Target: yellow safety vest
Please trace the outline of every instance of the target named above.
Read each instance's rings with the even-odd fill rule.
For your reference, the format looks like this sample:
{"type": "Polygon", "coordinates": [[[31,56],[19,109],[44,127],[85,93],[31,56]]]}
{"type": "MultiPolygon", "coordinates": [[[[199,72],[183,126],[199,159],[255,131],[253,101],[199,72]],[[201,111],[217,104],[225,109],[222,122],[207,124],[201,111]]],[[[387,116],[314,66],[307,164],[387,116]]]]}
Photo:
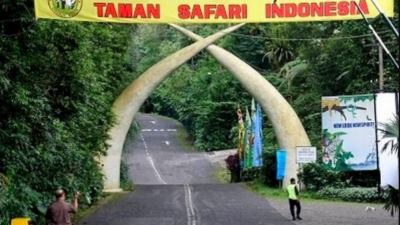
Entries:
{"type": "Polygon", "coordinates": [[[289,199],[297,200],[297,198],[295,190],[296,185],[292,184],[290,184],[287,188],[289,196],[289,199]]]}

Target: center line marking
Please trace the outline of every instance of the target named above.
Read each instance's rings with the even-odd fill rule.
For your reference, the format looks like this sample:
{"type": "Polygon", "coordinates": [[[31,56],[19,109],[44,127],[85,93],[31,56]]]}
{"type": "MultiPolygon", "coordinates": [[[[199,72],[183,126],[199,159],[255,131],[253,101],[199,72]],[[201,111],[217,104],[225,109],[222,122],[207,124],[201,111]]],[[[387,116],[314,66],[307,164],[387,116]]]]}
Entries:
{"type": "Polygon", "coordinates": [[[184,186],[185,196],[186,209],[188,218],[188,225],[196,225],[196,219],[194,210],[193,205],[191,191],[189,184],[185,184],[184,186]]]}
{"type": "Polygon", "coordinates": [[[145,148],[146,156],[147,159],[151,165],[155,172],[156,178],[163,184],[167,184],[162,178],[160,174],[155,166],[154,162],[150,155],[148,150],[147,145],[143,136],[141,132],[140,134],[141,138],[143,142],[145,148]]]}

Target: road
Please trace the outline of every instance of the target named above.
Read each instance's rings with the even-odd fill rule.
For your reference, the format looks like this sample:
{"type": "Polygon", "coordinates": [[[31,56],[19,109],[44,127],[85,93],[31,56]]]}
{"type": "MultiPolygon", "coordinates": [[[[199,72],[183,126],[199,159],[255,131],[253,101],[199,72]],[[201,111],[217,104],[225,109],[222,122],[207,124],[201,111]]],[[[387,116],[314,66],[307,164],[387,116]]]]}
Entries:
{"type": "Polygon", "coordinates": [[[138,115],[136,118],[140,125],[140,134],[134,142],[127,145],[128,151],[127,155],[130,168],[130,175],[136,186],[135,191],[126,194],[117,200],[109,203],[99,209],[79,222],[80,225],[265,225],[293,225],[292,221],[282,215],[268,203],[268,201],[255,195],[240,184],[218,184],[213,172],[210,160],[207,154],[189,151],[190,146],[185,146],[179,137],[181,127],[173,120],[153,115],[138,115]]]}

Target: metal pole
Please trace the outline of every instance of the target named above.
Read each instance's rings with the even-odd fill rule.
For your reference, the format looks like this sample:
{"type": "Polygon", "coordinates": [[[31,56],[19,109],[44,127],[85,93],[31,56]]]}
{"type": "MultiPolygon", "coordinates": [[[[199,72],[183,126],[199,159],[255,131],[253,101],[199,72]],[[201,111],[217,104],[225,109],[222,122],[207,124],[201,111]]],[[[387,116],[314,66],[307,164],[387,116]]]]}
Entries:
{"type": "Polygon", "coordinates": [[[378,45],[379,51],[379,88],[380,92],[383,92],[384,88],[384,82],[383,65],[383,50],[381,45],[378,45]]]}
{"type": "MultiPolygon", "coordinates": [[[[396,114],[398,120],[399,117],[399,92],[395,91],[395,98],[396,114]]],[[[400,171],[399,173],[400,169],[400,152],[398,149],[397,155],[398,153],[397,159],[398,157],[398,167],[399,181],[400,179],[400,171]]],[[[397,138],[397,143],[399,143],[399,135],[397,138]]],[[[398,210],[399,215],[400,217],[400,210],[398,210]]],[[[399,206],[400,204],[400,197],[399,199],[399,206]]]]}
{"type": "Polygon", "coordinates": [[[388,54],[396,68],[399,69],[399,66],[396,60],[392,55],[383,42],[380,37],[376,32],[375,30],[369,22],[364,13],[357,2],[355,1],[353,1],[361,15],[368,25],[368,27],[373,33],[375,37],[379,43],[385,51],[388,54]]]}
{"type": "Polygon", "coordinates": [[[383,11],[379,4],[375,0],[371,0],[376,8],[379,12],[382,17],[384,17],[385,20],[389,25],[396,36],[398,39],[399,37],[399,33],[396,28],[395,28],[393,24],[383,11]]]}
{"type": "Polygon", "coordinates": [[[380,169],[379,152],[379,146],[378,133],[378,129],[377,112],[377,105],[376,103],[377,97],[376,93],[373,94],[374,100],[374,110],[375,134],[375,146],[376,150],[377,168],[379,180],[377,190],[378,188],[378,195],[381,195],[381,186],[380,177],[381,179],[380,173],[380,169]]]}

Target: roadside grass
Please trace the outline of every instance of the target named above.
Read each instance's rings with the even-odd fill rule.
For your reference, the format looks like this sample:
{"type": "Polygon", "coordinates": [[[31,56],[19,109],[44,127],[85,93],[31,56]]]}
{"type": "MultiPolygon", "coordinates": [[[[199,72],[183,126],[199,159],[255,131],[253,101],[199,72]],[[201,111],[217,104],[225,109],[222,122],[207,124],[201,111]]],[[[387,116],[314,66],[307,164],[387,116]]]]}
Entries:
{"type": "Polygon", "coordinates": [[[132,181],[129,176],[129,166],[125,159],[123,159],[121,160],[120,171],[120,188],[124,191],[134,191],[135,187],[133,182],[132,181]]]}
{"type": "Polygon", "coordinates": [[[103,192],[102,195],[101,199],[95,202],[92,206],[84,208],[80,208],[77,214],[74,216],[73,221],[74,224],[78,223],[79,221],[80,220],[89,215],[95,212],[100,208],[106,204],[109,203],[113,202],[117,200],[125,194],[125,192],[115,193],[107,193],[103,192]]]}
{"type": "MultiPolygon", "coordinates": [[[[287,191],[281,188],[275,187],[269,187],[265,185],[264,185],[261,181],[257,180],[253,182],[248,182],[246,183],[246,187],[254,193],[259,196],[268,198],[287,199],[288,197],[287,191]]],[[[300,197],[302,201],[313,201],[334,202],[346,202],[342,200],[341,199],[329,198],[325,198],[322,196],[318,195],[314,192],[308,191],[300,191],[300,197]]]]}
{"type": "Polygon", "coordinates": [[[176,124],[180,127],[177,129],[177,133],[176,136],[180,146],[181,146],[186,150],[190,152],[195,152],[197,151],[194,145],[193,141],[185,127],[182,124],[178,123],[176,124]]]}
{"type": "MultiPolygon", "coordinates": [[[[261,182],[261,181],[257,180],[253,182],[249,182],[245,183],[246,187],[251,191],[257,195],[266,198],[273,198],[277,199],[286,200],[288,197],[286,190],[276,187],[269,187],[265,185],[261,182]]],[[[363,202],[345,201],[341,199],[337,198],[326,197],[318,195],[317,194],[316,192],[306,191],[300,191],[300,197],[301,201],[308,202],[333,202],[351,204],[368,204],[372,206],[382,206],[382,203],[370,202],[369,203],[363,202]]]]}
{"type": "Polygon", "coordinates": [[[188,131],[184,126],[183,124],[176,120],[171,119],[169,119],[175,123],[177,127],[177,131],[175,135],[180,146],[181,146],[186,150],[190,152],[195,152],[197,151],[194,145],[194,141],[191,137],[188,131]]]}
{"type": "Polygon", "coordinates": [[[218,181],[220,183],[227,184],[225,183],[230,183],[230,174],[227,169],[222,167],[219,167],[215,169],[215,173],[218,181]]]}
{"type": "MultiPolygon", "coordinates": [[[[288,197],[287,191],[281,188],[275,187],[269,187],[265,185],[260,181],[253,181],[255,182],[250,182],[246,183],[246,186],[257,195],[264,197],[274,198],[287,199],[288,197]]],[[[309,201],[310,200],[314,201],[316,200],[320,201],[323,200],[327,201],[328,199],[324,199],[319,196],[314,192],[304,191],[300,191],[301,200],[309,201]]],[[[330,202],[331,201],[335,199],[333,199],[329,199],[330,202]]]]}
{"type": "MultiPolygon", "coordinates": [[[[260,181],[256,180],[257,181],[243,183],[248,189],[257,195],[262,197],[271,198],[287,199],[288,196],[286,191],[283,189],[271,187],[269,187],[265,185],[260,181]]],[[[230,183],[230,174],[227,170],[226,168],[220,167],[215,169],[215,171],[217,178],[220,183],[230,183]]],[[[303,200],[310,201],[316,201],[314,200],[323,201],[332,201],[332,199],[326,199],[326,200],[317,195],[313,192],[302,191],[301,194],[301,199],[303,200]]]]}

